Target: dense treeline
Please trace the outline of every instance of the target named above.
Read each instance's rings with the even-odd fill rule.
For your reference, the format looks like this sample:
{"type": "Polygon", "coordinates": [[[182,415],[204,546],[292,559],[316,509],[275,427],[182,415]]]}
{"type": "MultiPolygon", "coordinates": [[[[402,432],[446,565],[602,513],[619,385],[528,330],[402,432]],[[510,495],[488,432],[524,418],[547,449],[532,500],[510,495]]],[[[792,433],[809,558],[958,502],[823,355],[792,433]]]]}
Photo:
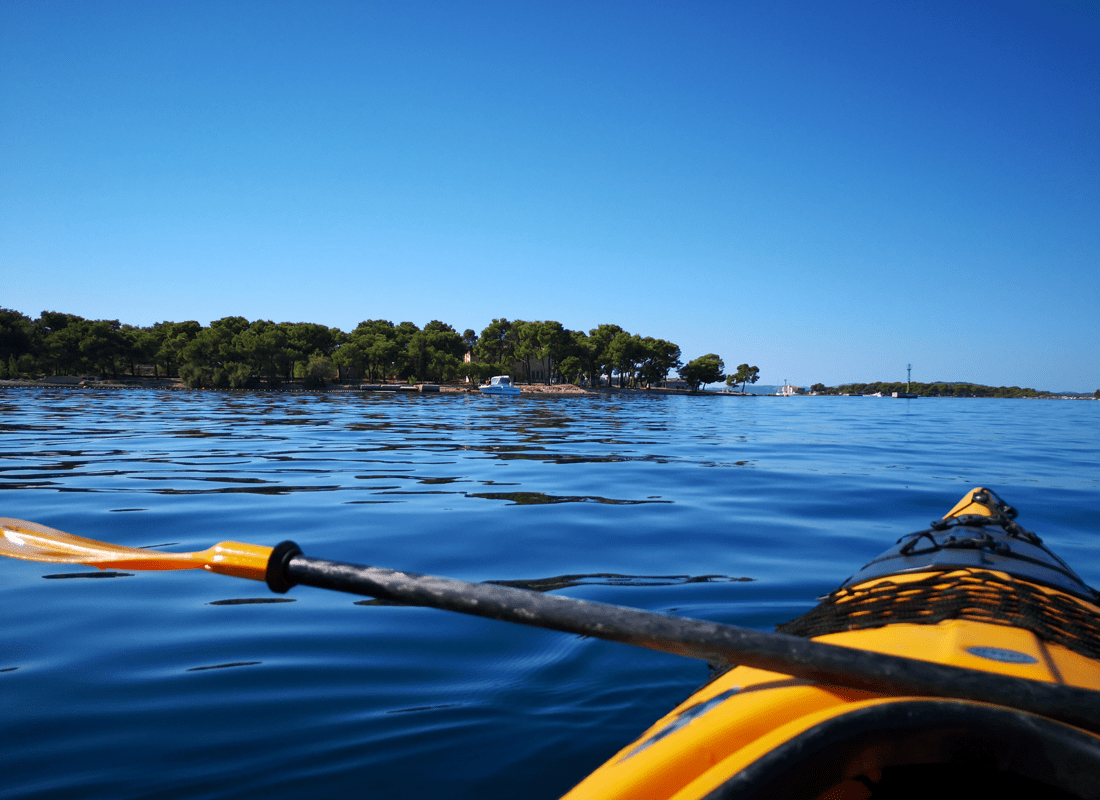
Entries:
{"type": "Polygon", "coordinates": [[[314,323],[277,323],[234,316],[217,320],[205,327],[194,321],[161,322],[149,327],[137,327],[114,320],[88,320],[75,315],[46,311],[36,321],[15,310],[0,309],[0,379],[39,375],[138,375],[139,371],[159,376],[181,378],[188,386],[243,388],[262,385],[275,386],[299,378],[307,385],[319,385],[331,379],[383,381],[425,380],[439,383],[468,377],[476,382],[496,374],[511,374],[518,380],[530,382],[566,382],[593,385],[608,379],[622,387],[660,384],[681,367],[694,379],[698,375],[680,362],[680,347],[666,340],[632,334],[616,325],[602,324],[588,332],[567,330],[559,322],[495,319],[479,334],[470,329],[460,333],[446,323],[433,320],[421,328],[410,322],[366,320],[349,333],[314,323]],[[466,353],[472,354],[473,363],[465,363],[466,353]]]}
{"type": "Polygon", "coordinates": [[[811,391],[819,394],[840,395],[872,394],[880,392],[884,395],[890,395],[894,392],[907,392],[926,397],[989,397],[1022,398],[1055,397],[1052,393],[1014,386],[1010,387],[995,387],[965,383],[938,383],[875,382],[846,384],[836,387],[827,387],[819,383],[810,387],[811,391]]]}

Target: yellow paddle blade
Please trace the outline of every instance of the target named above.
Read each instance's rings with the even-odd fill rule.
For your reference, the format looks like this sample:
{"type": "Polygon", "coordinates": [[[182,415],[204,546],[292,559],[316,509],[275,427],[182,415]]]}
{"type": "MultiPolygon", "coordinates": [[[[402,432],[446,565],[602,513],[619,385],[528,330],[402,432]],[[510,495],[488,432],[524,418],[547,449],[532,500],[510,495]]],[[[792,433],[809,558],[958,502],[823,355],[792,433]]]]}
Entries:
{"type": "Polygon", "coordinates": [[[219,543],[204,551],[188,553],[167,553],[107,543],[72,535],[36,523],[0,517],[0,555],[24,560],[58,563],[78,563],[101,568],[117,568],[137,570],[173,570],[202,568],[212,572],[263,581],[272,548],[230,541],[219,543]]]}

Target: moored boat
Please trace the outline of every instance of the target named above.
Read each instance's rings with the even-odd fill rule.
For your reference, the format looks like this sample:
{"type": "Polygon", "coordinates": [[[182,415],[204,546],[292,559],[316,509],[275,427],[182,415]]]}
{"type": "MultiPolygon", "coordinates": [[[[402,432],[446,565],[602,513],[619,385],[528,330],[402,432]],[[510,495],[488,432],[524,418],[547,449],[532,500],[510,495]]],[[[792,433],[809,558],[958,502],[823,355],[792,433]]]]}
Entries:
{"type": "MultiPolygon", "coordinates": [[[[927,797],[933,793],[980,797],[1100,798],[1100,725],[1078,726],[1006,705],[957,699],[948,686],[942,696],[874,693],[843,688],[762,669],[738,665],[721,673],[581,782],[565,798],[633,799],[802,798],[806,800],[927,797]]],[[[895,546],[865,566],[806,614],[779,627],[778,632],[863,651],[967,668],[977,683],[995,676],[1014,676],[1036,682],[1100,690],[1100,597],[1034,535],[1015,523],[1016,512],[987,489],[975,489],[931,528],[901,538],[895,546]]]]}
{"type": "Polygon", "coordinates": [[[479,387],[482,394],[509,396],[521,394],[520,389],[512,384],[511,377],[506,375],[492,377],[489,383],[479,387]]]}

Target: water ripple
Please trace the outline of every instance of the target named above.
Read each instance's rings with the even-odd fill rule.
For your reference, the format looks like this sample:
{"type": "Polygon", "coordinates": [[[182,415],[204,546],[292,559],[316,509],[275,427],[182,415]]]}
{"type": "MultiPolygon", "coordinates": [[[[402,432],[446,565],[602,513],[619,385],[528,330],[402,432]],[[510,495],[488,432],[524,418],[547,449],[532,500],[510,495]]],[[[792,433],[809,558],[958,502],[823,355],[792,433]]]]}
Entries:
{"type": "MultiPolygon", "coordinates": [[[[543,591],[764,629],[800,614],[901,534],[925,526],[977,483],[992,485],[1088,583],[1100,584],[1100,403],[971,400],[598,396],[497,399],[471,395],[435,396],[122,391],[82,392],[0,388],[0,513],[108,542],[191,552],[225,539],[267,545],[293,538],[308,555],[543,591]]],[[[708,678],[707,665],[609,643],[299,587],[288,596],[268,594],[264,585],[200,571],[43,573],[42,565],[5,560],[0,588],[5,713],[0,719],[5,797],[139,798],[156,785],[160,796],[275,800],[304,794],[426,796],[441,788],[459,799],[499,796],[556,797],[708,678]]]]}

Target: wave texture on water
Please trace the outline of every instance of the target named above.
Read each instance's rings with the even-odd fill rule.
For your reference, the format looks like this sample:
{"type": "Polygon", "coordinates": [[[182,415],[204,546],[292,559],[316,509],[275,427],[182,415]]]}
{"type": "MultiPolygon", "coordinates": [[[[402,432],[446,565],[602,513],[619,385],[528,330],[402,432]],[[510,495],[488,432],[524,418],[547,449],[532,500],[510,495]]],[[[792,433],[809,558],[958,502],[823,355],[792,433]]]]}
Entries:
{"type": "MultiPolygon", "coordinates": [[[[974,485],[988,485],[1021,510],[1021,524],[1036,531],[1092,585],[1100,584],[1100,403],[1066,401],[648,396],[312,395],[0,389],[0,514],[119,544],[190,552],[227,539],[270,545],[293,538],[308,555],[528,588],[767,630],[799,614],[904,533],[926,526],[974,485]]],[[[4,797],[274,798],[325,795],[419,796],[556,798],[708,678],[707,665],[614,644],[301,588],[277,599],[261,585],[200,572],[146,573],[4,561],[0,625],[4,797]]]]}

